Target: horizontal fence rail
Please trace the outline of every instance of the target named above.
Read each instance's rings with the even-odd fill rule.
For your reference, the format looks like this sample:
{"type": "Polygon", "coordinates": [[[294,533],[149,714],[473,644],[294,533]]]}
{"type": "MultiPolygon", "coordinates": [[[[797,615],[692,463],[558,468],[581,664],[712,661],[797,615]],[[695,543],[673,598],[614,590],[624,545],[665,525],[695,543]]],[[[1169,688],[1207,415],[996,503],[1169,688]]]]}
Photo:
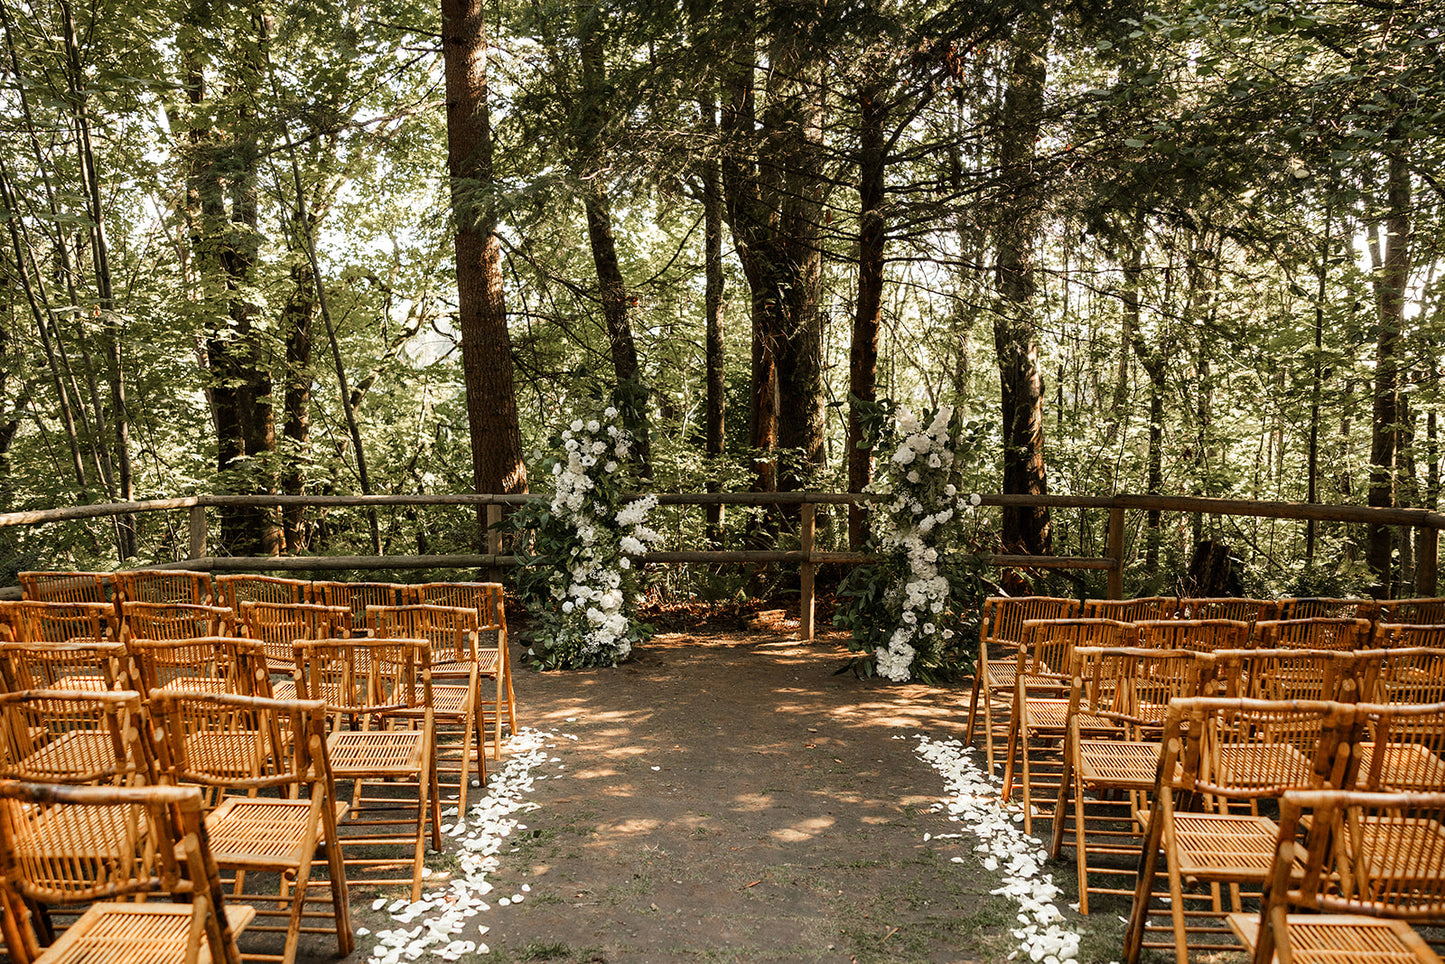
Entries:
{"type": "MultiPolygon", "coordinates": [[[[189,512],[189,557],[148,567],[205,571],[302,572],[345,570],[467,569],[500,570],[520,563],[516,556],[502,552],[500,523],[504,507],[551,498],[540,494],[455,494],[346,496],[211,495],[0,513],[0,527],[28,525],[181,510],[189,512]],[[208,507],[293,507],[356,508],[450,506],[485,507],[488,526],[485,554],[291,556],[208,556],[208,507]]],[[[1122,597],[1125,560],[1125,512],[1158,511],[1395,526],[1413,529],[1417,534],[1416,593],[1422,597],[1436,594],[1439,530],[1445,527],[1445,513],[1422,509],[1269,502],[1151,495],[1075,496],[980,494],[980,506],[1035,506],[1103,510],[1110,512],[1107,555],[1096,557],[989,553],[976,558],[992,567],[1107,571],[1109,598],[1122,597]]],[[[814,576],[818,564],[859,565],[873,560],[866,552],[815,551],[816,509],[818,505],[850,505],[879,498],[871,495],[809,492],[745,493],[656,494],[660,505],[695,506],[798,507],[800,548],[793,550],[704,550],[648,552],[646,561],[661,564],[797,565],[800,573],[800,635],[814,637],[814,576]]],[[[0,598],[18,595],[18,588],[0,589],[0,598]]]]}

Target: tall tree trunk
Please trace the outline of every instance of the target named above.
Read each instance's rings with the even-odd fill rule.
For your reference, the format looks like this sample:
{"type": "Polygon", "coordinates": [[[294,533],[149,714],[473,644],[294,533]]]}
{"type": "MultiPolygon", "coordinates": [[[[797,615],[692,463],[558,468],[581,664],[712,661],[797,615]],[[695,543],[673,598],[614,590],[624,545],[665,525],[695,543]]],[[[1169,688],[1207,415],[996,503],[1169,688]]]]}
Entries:
{"type": "MultiPolygon", "coordinates": [[[[1043,446],[1042,385],[1034,311],[1034,253],[1042,228],[1042,188],[1034,167],[1034,145],[1041,129],[1049,31],[1049,23],[1038,15],[1024,16],[1015,34],[1001,127],[1000,160],[1003,199],[998,203],[996,282],[1001,304],[993,326],[1000,373],[1003,450],[1003,492],[1046,495],[1047,483],[1043,446]]],[[[1002,514],[1002,535],[1005,551],[1052,552],[1050,516],[1046,507],[1006,506],[1002,514]]]]}
{"type": "MultiPolygon", "coordinates": [[[[292,291],[283,311],[283,327],[286,349],[283,432],[286,441],[281,462],[281,491],[288,495],[300,495],[305,493],[306,466],[310,464],[309,438],[312,367],[313,324],[317,313],[316,281],[308,258],[295,261],[291,269],[292,291]]],[[[305,551],[307,542],[304,507],[288,505],[281,511],[285,550],[293,554],[305,551]]]]}
{"type": "MultiPolygon", "coordinates": [[[[714,156],[708,156],[701,163],[704,217],[704,277],[706,394],[705,447],[708,463],[706,487],[709,492],[721,491],[720,473],[724,451],[726,410],[724,324],[723,311],[724,277],[722,255],[723,203],[720,164],[714,156]]],[[[719,548],[722,543],[723,505],[707,506],[707,533],[710,546],[719,548]]],[[[709,140],[714,140],[717,133],[716,105],[710,92],[700,103],[702,122],[709,140]]]]}
{"type": "MultiPolygon", "coordinates": [[[[884,279],[886,232],[883,214],[886,156],[883,124],[887,110],[879,103],[877,89],[868,88],[858,92],[859,124],[859,249],[858,279],[850,352],[850,397],[847,438],[848,492],[861,494],[871,480],[873,448],[864,442],[859,404],[876,402],[878,342],[884,279]]],[[[850,506],[848,520],[849,547],[860,548],[867,538],[865,506],[855,503],[850,506]]]]}
{"type": "Polygon", "coordinates": [[[527,489],[513,379],[513,369],[502,282],[501,249],[495,206],[488,195],[493,185],[493,155],[486,66],[488,45],[483,5],[479,0],[442,0],[442,31],[447,103],[448,157],[455,235],[461,340],[475,487],[478,493],[517,493],[527,489]]]}
{"type": "MultiPolygon", "coordinates": [[[[1371,472],[1367,501],[1370,506],[1389,507],[1393,505],[1398,415],[1398,375],[1404,318],[1404,298],[1410,267],[1410,220],[1411,184],[1403,146],[1397,146],[1387,157],[1387,180],[1386,245],[1377,275],[1376,293],[1378,320],[1372,417],[1371,472]]],[[[1378,597],[1387,594],[1391,579],[1391,548],[1393,540],[1391,526],[1373,525],[1368,528],[1367,562],[1376,579],[1373,590],[1378,597]]]]}

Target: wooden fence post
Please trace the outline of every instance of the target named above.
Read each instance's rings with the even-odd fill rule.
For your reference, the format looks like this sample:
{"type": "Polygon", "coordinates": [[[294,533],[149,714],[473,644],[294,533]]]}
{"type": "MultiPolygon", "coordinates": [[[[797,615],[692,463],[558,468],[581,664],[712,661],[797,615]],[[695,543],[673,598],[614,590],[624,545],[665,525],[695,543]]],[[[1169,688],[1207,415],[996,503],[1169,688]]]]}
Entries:
{"type": "Polygon", "coordinates": [[[1110,508],[1107,556],[1113,561],[1108,571],[1108,597],[1112,599],[1123,599],[1123,569],[1125,510],[1119,507],[1110,508]]]}
{"type": "Polygon", "coordinates": [[[1416,564],[1416,595],[1422,597],[1432,597],[1436,595],[1437,587],[1438,545],[1438,530],[1430,526],[1423,526],[1419,528],[1418,549],[1416,564]]]}
{"type": "Polygon", "coordinates": [[[200,559],[207,556],[207,524],[204,504],[197,503],[189,508],[189,559],[200,559]]]}
{"type": "MultiPolygon", "coordinates": [[[[814,588],[815,564],[811,561],[804,561],[800,565],[800,637],[804,640],[812,640],[814,636],[814,588]]],[[[809,502],[801,504],[800,521],[800,545],[801,551],[811,557],[814,547],[816,504],[809,502]]]]}

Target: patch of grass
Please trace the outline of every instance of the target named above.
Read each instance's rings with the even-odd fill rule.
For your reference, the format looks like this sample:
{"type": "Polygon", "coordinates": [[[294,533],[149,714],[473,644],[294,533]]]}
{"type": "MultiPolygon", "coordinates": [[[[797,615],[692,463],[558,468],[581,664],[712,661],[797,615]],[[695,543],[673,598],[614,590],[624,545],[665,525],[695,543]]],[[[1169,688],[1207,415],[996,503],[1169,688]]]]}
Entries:
{"type": "Polygon", "coordinates": [[[563,942],[542,942],[534,941],[522,948],[520,960],[525,961],[549,961],[567,958],[571,953],[570,947],[563,942]]]}

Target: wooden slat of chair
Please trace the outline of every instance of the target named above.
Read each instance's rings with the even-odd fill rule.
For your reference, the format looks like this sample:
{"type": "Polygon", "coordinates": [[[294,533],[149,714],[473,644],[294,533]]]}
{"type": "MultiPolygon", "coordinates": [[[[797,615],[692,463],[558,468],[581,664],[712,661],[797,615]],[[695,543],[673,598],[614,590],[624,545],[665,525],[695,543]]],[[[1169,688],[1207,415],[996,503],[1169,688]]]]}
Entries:
{"type": "MultiPolygon", "coordinates": [[[[477,612],[474,608],[418,604],[394,607],[367,607],[367,627],[375,638],[424,638],[431,644],[432,688],[438,729],[444,722],[461,728],[458,774],[458,813],[465,814],[471,767],[472,749],[475,742],[477,778],[484,783],[486,776],[485,746],[482,723],[483,701],[481,696],[482,680],[489,679],[495,707],[504,696],[504,672],[498,649],[480,650],[478,646],[477,612]]],[[[494,730],[495,750],[500,759],[501,727],[494,730]]],[[[401,715],[415,719],[416,710],[401,715]]],[[[439,768],[442,748],[437,745],[439,768]]]]}
{"type": "Polygon", "coordinates": [[[141,690],[148,694],[157,690],[183,689],[264,697],[273,695],[264,651],[258,641],[232,636],[204,636],[177,640],[131,639],[127,645],[134,663],[141,690]]]}
{"type": "Polygon", "coordinates": [[[1229,597],[1182,597],[1177,600],[1174,617],[1189,620],[1204,620],[1221,619],[1241,621],[1251,625],[1259,621],[1279,618],[1280,602],[1275,600],[1229,597]]]}
{"type": "MultiPolygon", "coordinates": [[[[431,690],[430,645],[423,639],[348,639],[297,642],[295,659],[298,696],[322,699],[333,722],[326,747],[336,780],[354,780],[353,805],[346,823],[369,832],[343,837],[343,844],[363,847],[373,844],[410,843],[412,852],[409,860],[354,858],[347,863],[358,868],[406,867],[413,901],[419,898],[428,824],[433,848],[441,848],[440,813],[435,754],[434,702],[431,690]],[[373,801],[360,797],[364,780],[403,779],[417,783],[415,818],[409,835],[387,834],[381,828],[397,823],[373,817],[374,809],[393,809],[396,800],[373,801]],[[398,714],[421,710],[420,725],[412,729],[386,728],[398,714]]],[[[396,878],[359,878],[348,869],[350,885],[399,884],[396,878]]]]}
{"type": "Polygon", "coordinates": [[[1133,889],[1099,882],[1132,875],[1141,843],[1136,816],[1144,805],[1143,796],[1153,785],[1159,752],[1158,735],[1170,699],[1196,695],[1208,673],[1210,656],[1189,651],[1130,647],[1081,647],[1074,651],[1070,669],[1071,683],[1064,736],[1064,761],[1055,803],[1050,854],[1057,859],[1071,834],[1074,846],[1081,913],[1089,913],[1090,893],[1128,895],[1133,889]]]}
{"type": "Polygon", "coordinates": [[[470,607],[478,611],[478,654],[490,649],[497,650],[505,677],[501,695],[505,704],[494,706],[484,698],[478,725],[484,729],[492,727],[495,745],[499,748],[499,728],[504,714],[509,736],[517,733],[515,689],[502,583],[445,582],[419,584],[414,587],[418,603],[470,607]]]}
{"type": "Polygon", "coordinates": [[[1133,644],[1145,648],[1184,650],[1205,653],[1226,649],[1241,649],[1247,647],[1250,641],[1251,625],[1246,621],[1219,618],[1140,620],[1133,623],[1135,634],[1133,644]]]}
{"type": "Polygon", "coordinates": [[[985,599],[981,612],[979,651],[975,669],[964,742],[972,746],[977,722],[982,714],[986,759],[990,774],[994,772],[996,733],[1001,727],[1006,737],[1007,721],[995,719],[1012,701],[1018,646],[1022,640],[1022,628],[1025,621],[1077,617],[1080,605],[1076,600],[1042,596],[1028,597],[990,597],[985,599]]]}
{"type": "Polygon", "coordinates": [[[1315,649],[1343,651],[1347,652],[1371,647],[1374,625],[1369,619],[1352,617],[1322,617],[1261,621],[1255,624],[1253,649],[1315,649]]]}
{"type": "Polygon", "coordinates": [[[72,640],[94,640],[100,642],[115,642],[121,639],[117,610],[108,602],[55,602],[27,600],[15,603],[11,610],[11,617],[17,629],[16,642],[64,642],[72,640]]]}
{"type": "Polygon", "coordinates": [[[121,601],[161,603],[183,603],[201,605],[214,604],[214,587],[209,573],[180,570],[122,570],[111,575],[121,601]]]}
{"type": "Polygon", "coordinates": [[[141,602],[127,600],[122,603],[121,637],[123,641],[130,639],[173,640],[213,636],[232,636],[236,633],[235,613],[227,607],[187,603],[141,602]]]}
{"type": "Polygon", "coordinates": [[[245,573],[214,576],[213,583],[218,605],[226,606],[239,613],[244,602],[290,603],[311,603],[311,581],[245,573]]]}
{"type": "Polygon", "coordinates": [[[202,820],[200,788],[163,786],[118,787],[64,786],[3,780],[0,784],[0,886],[5,898],[4,932],[12,961],[18,964],[129,964],[140,960],[163,964],[241,964],[235,938],[255,916],[251,907],[227,904],[202,820]],[[66,907],[90,904],[80,918],[46,948],[35,928],[36,918],[24,909],[29,903],[66,907]],[[119,898],[172,893],[187,902],[114,903],[119,898]]]}
{"type": "Polygon", "coordinates": [[[325,704],[183,690],[150,692],[150,732],[159,773],[178,784],[194,784],[222,797],[204,820],[218,867],[235,872],[238,896],[248,871],[283,873],[281,898],[289,903],[282,964],[294,964],[315,862],[327,866],[338,954],[344,957],[355,949],[337,820],[347,809],[338,799],[326,749],[325,704]]]}
{"type": "Polygon", "coordinates": [[[1378,793],[1319,790],[1286,792],[1281,799],[1276,849],[1258,914],[1231,914],[1228,923],[1250,950],[1256,963],[1323,960],[1343,964],[1378,964],[1385,961],[1436,964],[1441,960],[1408,924],[1445,922],[1445,793],[1378,793]],[[1302,855],[1298,841],[1301,830],[1307,831],[1302,855]],[[1293,908],[1311,913],[1289,913],[1293,908]]]}
{"type": "Polygon", "coordinates": [[[1175,611],[1177,604],[1177,598],[1156,596],[1117,600],[1111,599],[1087,599],[1082,602],[1082,615],[1086,618],[1108,618],[1128,622],[1165,619],[1171,618],[1175,611]]]}
{"type": "Polygon", "coordinates": [[[6,779],[67,784],[120,784],[151,781],[151,763],[142,738],[141,694],[132,690],[31,690],[0,694],[0,732],[6,753],[0,764],[0,776],[6,779]]]}
{"type": "Polygon", "coordinates": [[[50,572],[30,571],[18,573],[18,577],[24,599],[35,601],[68,602],[113,602],[111,574],[95,572],[50,572]]]}
{"type": "Polygon", "coordinates": [[[1189,917],[1223,918],[1222,888],[1228,887],[1233,911],[1240,912],[1244,887],[1264,887],[1280,829],[1269,817],[1237,811],[1242,805],[1254,810],[1259,800],[1277,798],[1289,790],[1340,786],[1348,777],[1358,718],[1353,705],[1331,702],[1235,700],[1209,697],[1175,700],[1169,707],[1150,810],[1141,816],[1147,828],[1125,943],[1125,961],[1137,964],[1156,896],[1153,891],[1159,859],[1166,864],[1171,937],[1157,947],[1173,947],[1178,964],[1187,964],[1192,932],[1198,949],[1221,950],[1222,944],[1199,942],[1204,935],[1227,936],[1229,927],[1188,926],[1189,917]],[[1209,909],[1186,911],[1185,878],[1209,885],[1209,909]]]}
{"type": "Polygon", "coordinates": [[[90,640],[74,640],[60,643],[34,642],[16,642],[0,644],[0,684],[8,691],[43,689],[90,689],[107,690],[131,688],[133,670],[127,649],[120,642],[102,642],[90,640]]]}

